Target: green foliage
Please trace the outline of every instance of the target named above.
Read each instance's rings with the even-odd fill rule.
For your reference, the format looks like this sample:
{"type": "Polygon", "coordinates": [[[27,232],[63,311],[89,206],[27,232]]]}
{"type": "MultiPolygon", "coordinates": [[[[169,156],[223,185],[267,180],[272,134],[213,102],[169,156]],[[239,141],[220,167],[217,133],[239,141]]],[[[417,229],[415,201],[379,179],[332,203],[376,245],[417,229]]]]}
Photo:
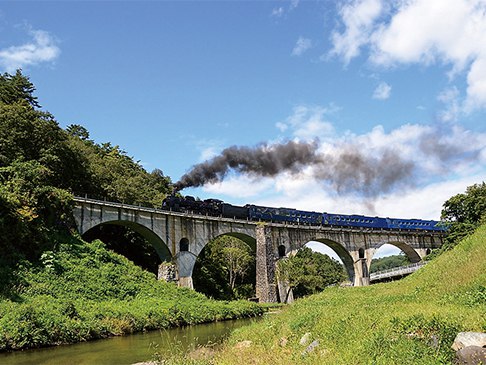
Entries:
{"type": "Polygon", "coordinates": [[[67,130],[71,133],[69,145],[79,155],[84,156],[84,167],[91,178],[90,186],[75,185],[73,189],[76,193],[113,201],[117,201],[129,204],[139,204],[146,206],[161,207],[163,200],[171,190],[171,181],[169,177],[165,176],[161,170],[157,169],[149,173],[136,161],[118,146],[114,146],[109,143],[97,144],[89,138],[89,134],[83,127],[70,125],[67,130]]]}
{"type": "Polygon", "coordinates": [[[372,259],[370,267],[370,272],[372,273],[397,267],[404,266],[410,264],[410,261],[407,256],[402,253],[398,255],[392,255],[385,257],[372,259]]]}
{"type": "MultiPolygon", "coordinates": [[[[83,194],[134,204],[142,204],[148,206],[160,206],[171,185],[170,179],[159,170],[149,173],[117,146],[106,143],[99,145],[89,139],[89,133],[83,126],[71,125],[65,132],[50,113],[36,109],[39,105],[34,94],[35,86],[19,71],[14,75],[4,74],[0,76],[0,226],[4,233],[0,239],[0,247],[4,253],[1,262],[14,262],[23,257],[33,259],[44,249],[50,249],[46,237],[46,232],[72,227],[71,202],[73,193],[83,194]]],[[[116,238],[121,242],[129,243],[131,238],[123,235],[116,238]]]]}
{"type": "Polygon", "coordinates": [[[473,232],[480,224],[486,220],[486,182],[479,184],[475,184],[467,188],[465,193],[453,196],[444,203],[441,218],[447,222],[449,227],[447,236],[445,242],[445,249],[451,248],[462,239],[473,232]]]}
{"type": "MultiPolygon", "coordinates": [[[[145,330],[261,314],[263,308],[248,302],[222,303],[207,299],[204,295],[166,283],[158,282],[153,275],[134,265],[124,257],[107,250],[104,244],[97,240],[87,244],[72,235],[72,194],[77,193],[133,204],[160,206],[164,197],[171,189],[171,181],[158,169],[149,174],[140,164],[118,147],[109,143],[97,144],[89,139],[89,132],[82,126],[72,125],[65,131],[61,129],[52,115],[40,110],[32,83],[19,71],[14,75],[3,74],[0,78],[0,231],[2,235],[0,239],[0,312],[0,350],[18,349],[75,342],[145,330]]],[[[134,243],[146,248],[149,243],[130,232],[110,232],[102,238],[121,242],[112,248],[121,250],[134,243]]]]}
{"type": "Polygon", "coordinates": [[[328,286],[338,284],[346,279],[346,275],[342,264],[326,255],[314,251],[308,247],[304,247],[294,256],[280,260],[278,269],[279,279],[288,282],[293,291],[295,297],[300,297],[319,292],[323,290],[328,286]]]}
{"type": "Polygon", "coordinates": [[[30,81],[29,79],[22,74],[21,70],[17,70],[16,75],[11,75],[7,73],[0,75],[0,103],[7,104],[11,104],[19,102],[24,102],[33,107],[40,107],[37,101],[37,97],[33,96],[35,89],[34,85],[30,81]]]}
{"type": "Polygon", "coordinates": [[[72,237],[62,237],[57,249],[52,251],[45,251],[38,262],[23,261],[15,272],[16,281],[10,284],[10,291],[16,293],[17,301],[6,300],[0,301],[0,350],[17,349],[83,341],[146,330],[258,315],[262,314],[263,309],[257,305],[248,301],[232,302],[219,302],[208,299],[203,295],[191,290],[156,280],[155,276],[134,265],[124,257],[107,250],[102,242],[98,241],[87,243],[72,237]]]}
{"type": "Polygon", "coordinates": [[[255,256],[250,247],[242,241],[236,238],[228,236],[222,236],[207,244],[203,251],[199,256],[194,269],[193,279],[195,288],[199,291],[211,297],[218,299],[242,299],[254,296],[255,268],[255,256]]]}
{"type": "Polygon", "coordinates": [[[0,167],[0,224],[2,235],[0,239],[0,245],[2,249],[2,259],[8,262],[13,262],[22,257],[33,259],[43,250],[50,247],[51,243],[48,234],[50,230],[63,230],[70,221],[72,208],[71,203],[71,195],[64,190],[52,186],[45,182],[50,179],[50,170],[36,161],[20,162],[16,161],[7,167],[0,167]]]}

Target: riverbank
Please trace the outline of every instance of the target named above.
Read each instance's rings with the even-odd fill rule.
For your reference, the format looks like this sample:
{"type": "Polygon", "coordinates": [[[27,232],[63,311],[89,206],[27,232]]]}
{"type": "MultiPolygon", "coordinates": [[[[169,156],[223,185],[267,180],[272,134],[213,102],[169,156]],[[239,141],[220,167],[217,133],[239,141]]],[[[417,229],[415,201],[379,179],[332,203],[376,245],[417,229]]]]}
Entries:
{"type": "Polygon", "coordinates": [[[223,302],[212,300],[192,290],[178,287],[174,284],[157,281],[154,275],[142,270],[124,257],[106,249],[101,241],[87,243],[76,237],[65,236],[58,239],[56,251],[45,251],[38,262],[22,261],[15,270],[11,272],[8,287],[4,288],[0,306],[0,351],[6,351],[73,343],[150,330],[262,315],[265,309],[257,304],[246,301],[223,302]]]}
{"type": "Polygon", "coordinates": [[[283,309],[282,313],[236,331],[222,350],[207,363],[226,364],[244,363],[259,364],[387,364],[437,364],[452,363],[454,355],[451,345],[457,333],[461,331],[475,331],[486,332],[486,226],[482,226],[473,236],[465,240],[453,249],[432,261],[424,268],[401,281],[358,288],[329,288],[320,294],[301,300],[283,309]]]}
{"type": "Polygon", "coordinates": [[[222,321],[190,326],[176,327],[168,329],[151,331],[124,336],[117,336],[107,339],[54,347],[0,353],[0,365],[26,365],[30,364],[43,365],[57,365],[61,364],[78,365],[128,365],[188,354],[199,358],[213,353],[234,329],[247,325],[256,320],[260,320],[261,317],[256,318],[222,321]]]}

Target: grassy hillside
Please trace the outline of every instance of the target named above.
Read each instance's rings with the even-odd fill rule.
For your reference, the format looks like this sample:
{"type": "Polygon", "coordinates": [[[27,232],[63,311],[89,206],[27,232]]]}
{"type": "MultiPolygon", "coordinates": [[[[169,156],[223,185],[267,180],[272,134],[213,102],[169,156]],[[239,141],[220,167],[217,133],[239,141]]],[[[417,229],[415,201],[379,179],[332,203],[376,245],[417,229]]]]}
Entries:
{"type": "Polygon", "coordinates": [[[331,288],[320,294],[298,301],[280,314],[254,325],[241,329],[232,336],[224,351],[219,354],[214,361],[219,364],[247,363],[252,364],[289,364],[293,363],[312,364],[436,364],[451,363],[454,355],[450,347],[457,332],[465,330],[486,331],[486,226],[481,226],[473,236],[465,240],[452,250],[440,256],[418,272],[398,282],[355,288],[331,288]],[[306,332],[311,332],[310,341],[317,339],[320,343],[313,352],[303,355],[307,345],[300,345],[299,341],[306,332]],[[253,341],[249,347],[235,345],[244,340],[253,341]]]}
{"type": "Polygon", "coordinates": [[[102,242],[86,243],[74,237],[60,237],[55,251],[45,251],[38,262],[24,261],[10,276],[10,284],[4,288],[0,302],[0,350],[18,349],[76,342],[139,331],[189,324],[259,315],[263,310],[258,305],[246,301],[234,302],[220,302],[208,299],[203,295],[189,289],[179,288],[175,285],[157,281],[154,275],[143,270],[129,261],[124,257],[107,250],[102,242]]]}

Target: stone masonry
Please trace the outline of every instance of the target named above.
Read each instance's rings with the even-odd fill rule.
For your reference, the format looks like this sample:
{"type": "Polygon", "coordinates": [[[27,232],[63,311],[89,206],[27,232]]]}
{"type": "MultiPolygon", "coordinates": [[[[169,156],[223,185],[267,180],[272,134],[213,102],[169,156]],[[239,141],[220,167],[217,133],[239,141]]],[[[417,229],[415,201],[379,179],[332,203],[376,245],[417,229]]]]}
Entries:
{"type": "Polygon", "coordinates": [[[442,243],[442,234],[434,232],[404,231],[381,231],[364,229],[268,223],[262,223],[250,221],[173,212],[82,198],[76,198],[73,213],[80,235],[100,224],[114,224],[128,226],[146,238],[154,247],[165,265],[160,274],[167,279],[172,280],[174,271],[180,286],[192,287],[192,276],[194,265],[198,256],[208,242],[221,235],[230,235],[243,240],[257,251],[256,268],[257,273],[256,284],[257,295],[262,302],[273,302],[277,300],[276,263],[279,253],[284,251],[286,255],[299,249],[311,241],[318,241],[332,248],[340,257],[348,273],[350,281],[356,286],[369,285],[369,269],[374,253],[384,244],[392,244],[402,249],[412,262],[419,262],[430,249],[440,247],[442,243]],[[175,267],[169,270],[170,264],[175,267]]]}

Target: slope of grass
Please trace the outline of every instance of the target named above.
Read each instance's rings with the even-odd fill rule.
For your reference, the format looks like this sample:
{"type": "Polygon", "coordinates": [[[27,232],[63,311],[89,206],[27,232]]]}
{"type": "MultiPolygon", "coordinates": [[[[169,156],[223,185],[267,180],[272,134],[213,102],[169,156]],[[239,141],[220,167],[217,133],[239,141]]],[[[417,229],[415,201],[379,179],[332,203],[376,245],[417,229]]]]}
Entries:
{"type": "Polygon", "coordinates": [[[398,282],[389,283],[357,288],[329,288],[322,293],[299,301],[288,307],[280,314],[235,332],[223,351],[216,356],[214,362],[220,364],[246,363],[251,364],[288,364],[292,363],[315,364],[450,364],[454,355],[450,347],[458,331],[486,331],[486,226],[481,226],[473,236],[465,240],[454,249],[440,256],[418,272],[398,282]],[[318,339],[319,345],[312,352],[304,354],[307,345],[300,345],[300,340],[307,331],[311,334],[310,341],[318,339]],[[250,346],[238,346],[237,343],[246,340],[252,341],[250,346]]]}
{"type": "Polygon", "coordinates": [[[15,279],[9,288],[3,288],[3,297],[0,301],[0,350],[18,349],[76,342],[141,331],[166,327],[259,315],[263,312],[262,307],[246,301],[232,302],[222,302],[210,300],[203,295],[185,288],[179,288],[174,284],[157,281],[154,275],[143,270],[122,256],[107,250],[102,242],[98,241],[87,243],[72,237],[62,237],[55,252],[45,252],[38,263],[24,262],[12,275],[15,279]]]}

